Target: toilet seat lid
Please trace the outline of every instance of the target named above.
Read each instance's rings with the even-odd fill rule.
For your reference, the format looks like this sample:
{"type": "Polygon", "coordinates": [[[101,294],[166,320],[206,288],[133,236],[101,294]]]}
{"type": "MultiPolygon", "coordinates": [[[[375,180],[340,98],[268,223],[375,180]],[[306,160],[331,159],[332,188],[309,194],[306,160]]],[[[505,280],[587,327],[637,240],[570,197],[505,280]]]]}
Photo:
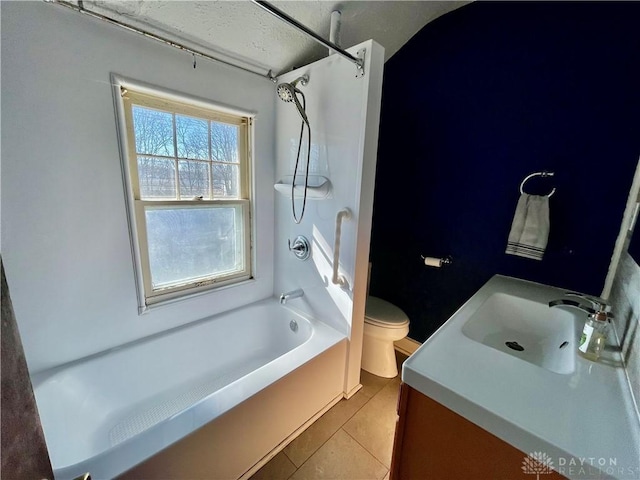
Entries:
{"type": "Polygon", "coordinates": [[[408,323],[410,318],[398,307],[385,300],[370,295],[367,299],[365,309],[365,320],[369,323],[393,326],[400,326],[408,323]]]}

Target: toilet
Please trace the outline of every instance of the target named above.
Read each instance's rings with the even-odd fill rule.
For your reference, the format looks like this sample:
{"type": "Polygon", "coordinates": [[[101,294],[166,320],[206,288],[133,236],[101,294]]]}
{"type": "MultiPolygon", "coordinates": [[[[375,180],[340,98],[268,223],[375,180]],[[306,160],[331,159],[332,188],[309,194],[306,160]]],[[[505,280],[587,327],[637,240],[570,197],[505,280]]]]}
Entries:
{"type": "Polygon", "coordinates": [[[391,378],[398,375],[394,346],[394,342],[406,337],[409,331],[409,318],[400,308],[382,299],[370,295],[366,300],[363,346],[362,361],[361,368],[368,372],[380,377],[391,378]]]}

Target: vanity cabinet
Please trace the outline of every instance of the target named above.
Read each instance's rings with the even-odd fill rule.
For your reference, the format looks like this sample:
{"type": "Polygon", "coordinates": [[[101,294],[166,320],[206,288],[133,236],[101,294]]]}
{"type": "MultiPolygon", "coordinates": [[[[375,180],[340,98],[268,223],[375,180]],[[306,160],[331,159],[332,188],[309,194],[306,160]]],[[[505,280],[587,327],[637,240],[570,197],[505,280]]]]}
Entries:
{"type": "MultiPolygon", "coordinates": [[[[399,417],[396,428],[390,480],[476,480],[532,480],[538,477],[533,471],[525,472],[523,468],[526,454],[469,421],[411,387],[403,382],[398,404],[398,413],[399,417]]],[[[567,478],[553,471],[549,473],[540,474],[539,478],[546,480],[558,480],[567,478]]]]}

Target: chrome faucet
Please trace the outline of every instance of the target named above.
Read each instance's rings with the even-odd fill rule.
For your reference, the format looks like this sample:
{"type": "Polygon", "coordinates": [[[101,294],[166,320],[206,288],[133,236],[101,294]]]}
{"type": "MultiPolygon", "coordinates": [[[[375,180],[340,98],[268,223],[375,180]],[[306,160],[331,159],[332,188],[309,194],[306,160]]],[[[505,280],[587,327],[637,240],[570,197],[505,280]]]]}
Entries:
{"type": "Polygon", "coordinates": [[[281,294],[279,299],[280,303],[284,305],[289,300],[295,298],[301,297],[304,295],[304,291],[301,289],[297,289],[292,291],[284,293],[281,294]]]}
{"type": "Polygon", "coordinates": [[[549,307],[566,306],[577,308],[586,313],[590,316],[594,316],[599,313],[604,314],[608,318],[613,318],[613,315],[609,313],[611,310],[610,304],[609,306],[604,299],[598,297],[594,297],[573,292],[567,292],[564,294],[568,297],[575,297],[579,300],[574,300],[563,298],[555,300],[549,302],[549,307]],[[589,305],[585,305],[583,302],[588,302],[589,305]]]}

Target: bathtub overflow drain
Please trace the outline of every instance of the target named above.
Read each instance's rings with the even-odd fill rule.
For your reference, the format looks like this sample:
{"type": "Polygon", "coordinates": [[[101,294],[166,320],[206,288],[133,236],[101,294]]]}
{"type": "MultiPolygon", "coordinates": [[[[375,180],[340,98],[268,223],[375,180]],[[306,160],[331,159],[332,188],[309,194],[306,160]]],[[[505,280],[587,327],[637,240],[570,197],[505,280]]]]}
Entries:
{"type": "Polygon", "coordinates": [[[289,325],[291,330],[294,332],[297,332],[298,330],[298,325],[296,321],[297,320],[291,320],[289,325]]]}
{"type": "Polygon", "coordinates": [[[523,347],[517,343],[519,342],[513,341],[507,341],[509,342],[505,342],[506,346],[507,346],[512,349],[518,351],[524,351],[524,347],[523,347]]]}

